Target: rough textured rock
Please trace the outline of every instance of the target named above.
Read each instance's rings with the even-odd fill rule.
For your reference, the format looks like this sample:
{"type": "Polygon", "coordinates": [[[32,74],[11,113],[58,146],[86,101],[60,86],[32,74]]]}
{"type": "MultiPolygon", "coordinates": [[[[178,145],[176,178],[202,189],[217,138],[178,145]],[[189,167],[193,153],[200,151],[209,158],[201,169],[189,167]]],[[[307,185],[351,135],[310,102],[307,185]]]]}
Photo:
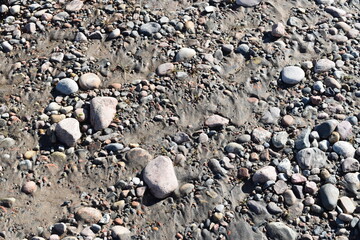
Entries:
{"type": "Polygon", "coordinates": [[[95,130],[100,130],[105,128],[109,126],[113,119],[116,113],[116,107],[118,102],[115,98],[109,97],[96,97],[91,100],[90,105],[90,119],[91,123],[95,130]]]}
{"type": "Polygon", "coordinates": [[[252,178],[254,183],[264,183],[270,180],[275,181],[276,181],[277,176],[276,169],[272,166],[266,166],[256,171],[252,178]]]}
{"type": "Polygon", "coordinates": [[[129,229],[125,227],[121,226],[115,226],[111,228],[111,235],[114,240],[130,240],[130,237],[131,233],[129,229]]]}
{"type": "Polygon", "coordinates": [[[296,156],[297,161],[301,168],[305,169],[320,168],[324,167],[326,164],[326,156],[324,152],[317,148],[306,148],[299,151],[296,156]]]}
{"type": "Polygon", "coordinates": [[[79,121],[73,118],[66,118],[57,124],[55,129],[56,135],[59,141],[60,141],[68,146],[74,146],[79,139],[81,138],[80,126],[79,121]]]}
{"type": "Polygon", "coordinates": [[[178,181],[174,169],[172,161],[168,157],[164,156],[159,156],[149,162],[145,168],[143,173],[143,177],[145,182],[149,187],[153,195],[157,198],[162,199],[170,195],[174,191],[178,188],[178,181]]]}
{"type": "Polygon", "coordinates": [[[229,122],[229,120],[228,119],[216,114],[207,118],[205,122],[205,125],[211,128],[223,127],[227,125],[229,122]]]}
{"type": "Polygon", "coordinates": [[[149,152],[141,148],[134,148],[129,151],[128,151],[126,155],[127,165],[131,167],[138,168],[144,168],[152,158],[152,157],[149,152]]]}

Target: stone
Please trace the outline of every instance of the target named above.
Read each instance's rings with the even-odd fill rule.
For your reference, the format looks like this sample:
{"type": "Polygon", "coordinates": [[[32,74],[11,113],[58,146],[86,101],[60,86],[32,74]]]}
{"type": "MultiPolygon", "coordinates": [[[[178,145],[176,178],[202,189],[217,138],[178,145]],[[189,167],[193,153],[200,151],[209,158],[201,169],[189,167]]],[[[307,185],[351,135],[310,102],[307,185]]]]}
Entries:
{"type": "Polygon", "coordinates": [[[294,66],[288,66],[284,68],[281,74],[282,78],[282,81],[287,84],[294,85],[300,83],[305,77],[305,73],[300,67],[294,66]]]}
{"type": "Polygon", "coordinates": [[[223,117],[215,114],[207,118],[204,124],[210,128],[217,128],[224,127],[229,124],[229,119],[223,117]]]}
{"type": "Polygon", "coordinates": [[[234,153],[239,155],[240,154],[244,151],[244,147],[242,145],[235,142],[230,142],[230,143],[226,145],[225,150],[228,153],[234,153]]]}
{"type": "Polygon", "coordinates": [[[353,158],[355,154],[355,149],[352,145],[351,143],[344,141],[338,141],[333,145],[333,149],[336,153],[345,158],[353,158]]]}
{"type": "Polygon", "coordinates": [[[3,148],[8,149],[12,147],[16,144],[16,141],[14,139],[7,137],[8,138],[1,139],[0,142],[0,148],[3,148]]]}
{"type": "Polygon", "coordinates": [[[295,121],[293,117],[289,115],[285,115],[282,119],[282,123],[285,127],[289,127],[293,125],[295,121]]]}
{"type": "Polygon", "coordinates": [[[211,169],[214,174],[218,174],[222,176],[226,176],[227,171],[223,168],[221,166],[219,161],[215,159],[211,159],[208,161],[208,165],[210,169],[211,169]]]}
{"type": "Polygon", "coordinates": [[[337,126],[337,131],[340,135],[340,137],[342,140],[346,140],[350,138],[352,135],[352,124],[348,121],[341,121],[337,126]]]}
{"type": "Polygon", "coordinates": [[[255,128],[252,132],[252,139],[255,143],[262,144],[266,142],[270,141],[271,137],[271,132],[268,131],[261,127],[257,127],[259,128],[255,128]]]}
{"type": "Polygon", "coordinates": [[[175,61],[178,62],[184,62],[188,61],[193,58],[196,54],[196,51],[194,49],[188,48],[181,48],[178,52],[175,57],[175,61]]]}
{"type": "Polygon", "coordinates": [[[264,203],[259,201],[252,200],[248,200],[250,201],[247,201],[247,204],[250,210],[256,214],[258,215],[267,214],[268,214],[268,212],[266,208],[264,203]]]}
{"type": "Polygon", "coordinates": [[[34,181],[31,181],[27,182],[22,186],[21,191],[27,194],[32,194],[37,190],[37,186],[35,182],[34,181]]]}
{"type": "Polygon", "coordinates": [[[348,197],[346,196],[344,196],[339,199],[338,204],[340,207],[344,212],[344,213],[351,214],[355,211],[356,207],[355,203],[348,197]]]}
{"type": "MultiPolygon", "coordinates": [[[[120,29],[117,28],[115,29],[109,33],[108,38],[109,40],[118,38],[119,36],[120,38],[121,33],[120,29]]],[[[100,36],[96,37],[99,38],[100,38],[100,36]]]]}
{"type": "Polygon", "coordinates": [[[7,41],[5,41],[1,43],[2,50],[6,53],[11,51],[13,50],[13,46],[7,41]]]}
{"type": "Polygon", "coordinates": [[[34,34],[36,31],[36,24],[32,22],[28,23],[27,23],[24,28],[26,32],[30,34],[34,34]]]}
{"type": "Polygon", "coordinates": [[[279,148],[284,148],[287,142],[289,134],[285,131],[281,131],[283,132],[277,132],[273,135],[272,140],[272,144],[273,142],[274,147],[279,148]]]}
{"type": "Polygon", "coordinates": [[[321,200],[323,206],[328,210],[334,210],[337,205],[339,195],[339,191],[337,187],[329,183],[322,185],[319,191],[320,200],[321,200]]]}
{"type": "Polygon", "coordinates": [[[189,194],[194,190],[195,186],[192,184],[190,183],[186,183],[182,185],[179,189],[181,195],[184,196],[189,194]]]}
{"type": "Polygon", "coordinates": [[[334,68],[335,68],[335,63],[332,61],[328,59],[321,59],[317,61],[314,67],[315,74],[316,73],[320,73],[327,72],[334,68]]]}
{"type": "Polygon", "coordinates": [[[151,22],[141,25],[141,27],[139,29],[139,33],[142,34],[147,35],[145,36],[150,36],[160,31],[161,27],[161,25],[155,22],[151,22]]]}
{"type": "Polygon", "coordinates": [[[171,74],[174,70],[174,64],[170,63],[163,63],[158,66],[156,71],[159,76],[165,76],[171,74]]]}
{"type": "Polygon", "coordinates": [[[312,181],[307,181],[305,184],[304,192],[305,191],[306,193],[310,193],[308,194],[314,195],[318,192],[318,188],[316,183],[312,181]]]}
{"type": "Polygon", "coordinates": [[[107,145],[104,148],[105,150],[115,152],[121,151],[123,148],[124,150],[124,148],[123,144],[117,143],[111,143],[107,145]]]}
{"type": "Polygon", "coordinates": [[[50,61],[57,63],[61,63],[63,61],[64,57],[64,53],[60,52],[56,52],[52,54],[50,58],[50,61]]]}
{"type": "Polygon", "coordinates": [[[72,118],[68,118],[59,122],[56,126],[55,130],[58,140],[70,147],[75,145],[77,141],[81,138],[80,125],[78,121],[76,119],[72,118]]]}
{"type": "Polygon", "coordinates": [[[152,194],[157,198],[161,199],[165,198],[178,188],[178,181],[174,169],[172,161],[168,157],[164,156],[159,156],[148,163],[143,172],[143,178],[145,182],[148,186],[152,194]]]}
{"type": "Polygon", "coordinates": [[[114,240],[130,240],[130,237],[131,233],[129,229],[125,227],[121,226],[113,226],[111,229],[111,235],[114,240]]]}
{"type": "Polygon", "coordinates": [[[296,240],[298,235],[297,234],[294,230],[283,223],[281,222],[270,222],[272,223],[268,223],[266,227],[267,233],[266,231],[267,236],[274,240],[296,240]]]}
{"type": "Polygon", "coordinates": [[[306,148],[301,150],[296,154],[296,158],[299,165],[302,169],[306,169],[321,168],[325,166],[326,166],[326,162],[327,158],[324,152],[317,148],[306,148]]]}
{"type": "Polygon", "coordinates": [[[311,144],[310,143],[309,137],[311,132],[311,128],[307,128],[303,130],[297,138],[295,142],[295,148],[299,150],[306,148],[310,148],[311,144]]]}
{"type": "Polygon", "coordinates": [[[286,204],[290,206],[295,204],[297,200],[297,199],[293,191],[289,189],[287,190],[283,193],[284,200],[286,204]]]}
{"type": "Polygon", "coordinates": [[[236,4],[241,6],[248,7],[253,7],[257,5],[263,1],[261,0],[236,0],[236,4]]]}
{"type": "Polygon", "coordinates": [[[328,87],[334,88],[341,89],[341,83],[339,82],[335,79],[331,77],[327,77],[324,81],[325,85],[328,87]]]}
{"type": "Polygon", "coordinates": [[[278,214],[283,213],[283,210],[273,202],[269,202],[267,206],[267,209],[269,213],[274,214],[278,214]]]}
{"type": "Polygon", "coordinates": [[[342,170],[344,173],[351,172],[356,172],[360,170],[360,166],[359,161],[353,158],[347,158],[343,160],[341,166],[342,166],[342,170]]]}
{"type": "Polygon", "coordinates": [[[79,0],[74,0],[72,1],[66,5],[65,9],[67,10],[65,11],[72,12],[76,12],[81,10],[83,6],[83,1],[79,0]]]}
{"type": "Polygon", "coordinates": [[[69,95],[75,93],[79,90],[77,83],[73,80],[69,78],[65,78],[61,80],[60,80],[56,86],[56,90],[65,95],[69,95]]]}
{"type": "Polygon", "coordinates": [[[67,227],[65,223],[57,223],[53,225],[51,231],[52,229],[52,233],[57,233],[55,234],[61,235],[65,233],[67,229],[67,227]]]}
{"type": "Polygon", "coordinates": [[[261,123],[262,122],[266,124],[276,124],[278,120],[280,117],[280,109],[277,107],[270,107],[269,110],[265,111],[261,119],[261,123]]]}
{"type": "Polygon", "coordinates": [[[79,79],[79,85],[81,89],[85,90],[89,90],[99,88],[101,84],[101,80],[97,74],[91,73],[85,73],[84,75],[83,73],[79,79]]]}
{"type": "Polygon", "coordinates": [[[85,34],[81,32],[78,32],[76,35],[74,40],[77,42],[87,42],[88,40],[85,34]]]}
{"type": "Polygon", "coordinates": [[[75,216],[78,220],[83,221],[86,223],[93,224],[97,223],[98,222],[102,219],[102,215],[101,211],[95,208],[89,207],[80,207],[76,212],[75,216]]]}
{"type": "Polygon", "coordinates": [[[336,128],[339,123],[335,120],[329,120],[320,124],[315,127],[315,132],[316,130],[319,134],[320,138],[328,138],[331,134],[336,128]]]}
{"type": "Polygon", "coordinates": [[[276,169],[272,166],[266,166],[262,168],[257,170],[253,176],[252,179],[254,183],[264,183],[271,180],[274,181],[276,181],[277,177],[276,169]]]}
{"type": "Polygon", "coordinates": [[[127,165],[131,167],[137,167],[144,168],[152,158],[152,157],[149,152],[141,148],[134,148],[129,151],[128,151],[126,155],[127,165]]]}
{"type": "Polygon", "coordinates": [[[110,97],[94,97],[90,102],[90,121],[95,131],[101,130],[108,127],[111,123],[116,113],[116,107],[118,102],[116,98],[110,97]]]}
{"type": "Polygon", "coordinates": [[[285,27],[282,23],[278,22],[280,23],[277,23],[272,26],[272,30],[271,32],[272,36],[277,37],[281,37],[287,34],[286,33],[285,27]]]}

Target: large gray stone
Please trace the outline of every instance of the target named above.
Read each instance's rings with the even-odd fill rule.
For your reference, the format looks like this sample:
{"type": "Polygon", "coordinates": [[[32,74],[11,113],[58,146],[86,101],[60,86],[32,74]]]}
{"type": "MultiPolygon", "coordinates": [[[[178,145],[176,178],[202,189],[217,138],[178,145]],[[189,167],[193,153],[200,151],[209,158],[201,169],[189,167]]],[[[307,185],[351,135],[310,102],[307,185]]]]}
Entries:
{"type": "Polygon", "coordinates": [[[262,0],[236,0],[236,4],[241,6],[248,7],[253,7],[259,4],[262,0]]]}
{"type": "Polygon", "coordinates": [[[146,23],[142,25],[141,26],[139,30],[140,33],[145,35],[150,36],[155,33],[159,32],[161,28],[161,25],[155,22],[148,22],[150,23],[146,23]]]}
{"type": "Polygon", "coordinates": [[[157,198],[162,199],[170,195],[174,191],[178,188],[178,181],[174,169],[172,161],[168,157],[164,156],[159,156],[148,163],[144,170],[143,175],[144,181],[149,187],[152,194],[157,198]]]}
{"type": "Polygon", "coordinates": [[[317,148],[306,148],[299,151],[296,156],[297,161],[300,167],[304,169],[321,168],[325,166],[327,158],[324,152],[317,148]]]}
{"type": "Polygon", "coordinates": [[[322,186],[319,191],[320,199],[322,203],[323,206],[328,210],[334,210],[337,205],[338,200],[339,196],[339,191],[337,187],[332,184],[329,183],[322,186]]]}
{"type": "Polygon", "coordinates": [[[314,68],[314,71],[317,73],[327,72],[334,68],[335,68],[335,63],[332,61],[328,59],[321,59],[317,61],[314,68]]]}
{"type": "Polygon", "coordinates": [[[302,69],[302,68],[295,66],[288,66],[283,69],[281,74],[282,76],[282,81],[287,84],[294,85],[298,83],[305,78],[305,73],[302,69]]]}
{"type": "Polygon", "coordinates": [[[188,61],[193,58],[196,54],[196,51],[194,49],[188,48],[181,48],[177,54],[176,53],[175,60],[177,62],[184,62],[188,61]]]}
{"type": "Polygon", "coordinates": [[[88,90],[92,89],[99,88],[101,83],[101,80],[97,74],[91,73],[86,73],[82,75],[81,76],[79,80],[79,84],[80,88],[84,90],[88,90]]]}
{"type": "Polygon", "coordinates": [[[65,78],[61,80],[60,80],[56,86],[56,90],[65,95],[69,95],[74,93],[78,91],[79,88],[78,87],[77,83],[73,80],[69,78],[65,78]]]}
{"type": "Polygon", "coordinates": [[[111,97],[94,97],[90,102],[90,120],[92,125],[95,130],[100,130],[105,128],[109,126],[111,123],[116,113],[116,107],[118,102],[115,98],[111,97]]]}
{"type": "Polygon", "coordinates": [[[66,118],[57,124],[55,129],[56,135],[59,141],[60,141],[68,146],[74,146],[81,136],[80,127],[79,121],[73,118],[66,118]]]}
{"type": "Polygon", "coordinates": [[[344,157],[345,158],[350,158],[354,157],[356,149],[355,151],[355,149],[351,143],[344,141],[337,141],[333,146],[333,150],[338,154],[344,157]]]}
{"type": "Polygon", "coordinates": [[[267,236],[275,240],[293,240],[297,239],[297,234],[294,230],[283,223],[281,222],[274,222],[267,224],[266,228],[267,232],[267,236]]]}

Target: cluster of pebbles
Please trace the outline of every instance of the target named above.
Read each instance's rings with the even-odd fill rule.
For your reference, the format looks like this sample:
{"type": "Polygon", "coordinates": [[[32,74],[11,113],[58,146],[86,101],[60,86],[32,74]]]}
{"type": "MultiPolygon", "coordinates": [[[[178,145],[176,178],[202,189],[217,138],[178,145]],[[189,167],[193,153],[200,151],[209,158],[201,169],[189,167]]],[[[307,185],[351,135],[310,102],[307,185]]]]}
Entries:
{"type": "Polygon", "coordinates": [[[114,1],[32,1],[8,0],[1,3],[1,84],[10,88],[1,92],[0,129],[0,239],[64,240],[149,239],[270,239],[280,240],[360,239],[360,42],[360,16],[359,1],[331,0],[265,1],[261,0],[159,1],[118,0],[114,1]],[[51,201],[53,191],[59,191],[56,198],[62,203],[44,210],[50,217],[39,216],[41,202],[51,201]],[[20,213],[27,218],[26,222],[17,222],[20,213]],[[31,205],[39,200],[40,206],[31,205]]]}

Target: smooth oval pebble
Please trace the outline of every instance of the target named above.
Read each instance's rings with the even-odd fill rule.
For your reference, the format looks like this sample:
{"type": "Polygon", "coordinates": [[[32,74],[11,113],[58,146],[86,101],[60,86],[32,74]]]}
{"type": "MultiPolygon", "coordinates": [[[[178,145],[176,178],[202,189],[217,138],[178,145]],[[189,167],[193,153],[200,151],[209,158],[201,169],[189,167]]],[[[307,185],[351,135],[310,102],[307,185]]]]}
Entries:
{"type": "Polygon", "coordinates": [[[34,181],[31,181],[27,182],[23,185],[21,190],[23,190],[21,191],[27,194],[31,194],[33,193],[37,190],[37,186],[35,182],[34,181]]]}
{"type": "Polygon", "coordinates": [[[188,48],[183,48],[181,49],[180,49],[178,53],[177,53],[175,58],[176,62],[184,62],[189,60],[195,56],[196,55],[196,51],[194,49],[188,48]]]}
{"type": "Polygon", "coordinates": [[[298,83],[305,78],[305,73],[300,67],[294,66],[288,66],[284,68],[282,72],[282,81],[287,84],[293,85],[298,83]]]}
{"type": "Polygon", "coordinates": [[[76,215],[77,219],[78,219],[87,223],[96,223],[100,221],[102,217],[102,212],[97,209],[90,207],[82,207],[77,210],[76,215]]]}
{"type": "Polygon", "coordinates": [[[77,83],[73,80],[69,78],[65,78],[61,80],[60,80],[56,86],[56,90],[65,95],[69,95],[74,93],[78,91],[79,88],[78,87],[77,83]]]}
{"type": "Polygon", "coordinates": [[[248,7],[252,7],[258,5],[260,3],[261,3],[262,0],[236,0],[236,4],[241,6],[248,7]]]}
{"type": "Polygon", "coordinates": [[[99,88],[101,81],[98,75],[93,73],[86,73],[82,75],[81,76],[79,80],[79,84],[80,88],[84,90],[88,90],[92,89],[99,88]]]}

